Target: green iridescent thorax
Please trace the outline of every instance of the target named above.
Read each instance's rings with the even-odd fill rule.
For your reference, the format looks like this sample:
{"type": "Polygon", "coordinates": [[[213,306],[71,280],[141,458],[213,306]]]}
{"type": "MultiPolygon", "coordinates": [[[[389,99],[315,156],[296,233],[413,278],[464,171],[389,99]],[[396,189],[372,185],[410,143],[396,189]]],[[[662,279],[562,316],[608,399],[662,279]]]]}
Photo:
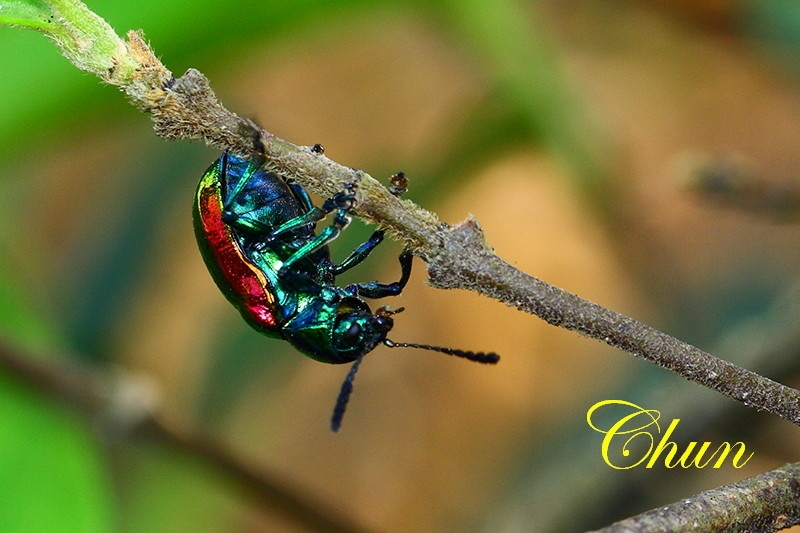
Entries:
{"type": "Polygon", "coordinates": [[[297,314],[284,326],[284,335],[296,347],[314,359],[324,362],[335,364],[351,362],[370,351],[384,340],[391,324],[387,326],[384,319],[377,319],[362,300],[347,295],[343,290],[333,287],[326,287],[317,295],[302,293],[298,294],[297,314]]]}

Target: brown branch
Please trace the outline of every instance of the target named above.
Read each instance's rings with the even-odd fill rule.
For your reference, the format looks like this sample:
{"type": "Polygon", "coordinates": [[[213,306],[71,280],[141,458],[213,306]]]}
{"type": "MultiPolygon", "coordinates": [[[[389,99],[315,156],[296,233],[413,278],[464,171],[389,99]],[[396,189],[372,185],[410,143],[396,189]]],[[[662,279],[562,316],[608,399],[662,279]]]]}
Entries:
{"type": "Polygon", "coordinates": [[[697,348],[626,316],[605,308],[519,271],[498,257],[486,245],[480,230],[475,223],[465,223],[448,233],[446,248],[458,249],[462,255],[441,254],[433,260],[429,270],[433,285],[445,288],[466,288],[499,300],[536,315],[551,324],[578,332],[634,354],[668,369],[688,379],[743,402],[747,406],[769,411],[800,426],[800,391],[775,382],[750,371],[715,357],[697,348]]]}
{"type": "Polygon", "coordinates": [[[367,173],[337,164],[316,150],[292,145],[228,110],[219,102],[203,74],[191,68],[177,81],[136,32],[129,32],[127,43],[118,38],[111,28],[78,1],[67,2],[81,6],[68,16],[55,17],[66,26],[42,29],[76,65],[100,76],[104,81],[119,86],[137,108],[152,115],[156,132],[166,139],[202,139],[209,145],[244,155],[257,155],[265,158],[267,167],[323,196],[332,196],[347,183],[357,183],[356,214],[378,225],[427,262],[431,286],[442,288],[458,288],[475,291],[536,315],[554,325],[570,329],[628,351],[753,407],[774,413],[796,424],[800,424],[800,392],[721,360],[659,331],[520,272],[495,255],[486,243],[478,223],[470,219],[452,228],[435,215],[406,200],[399,200],[367,173]],[[95,23],[86,25],[86,16],[95,23]],[[84,46],[96,42],[103,46],[84,46]]]}
{"type": "Polygon", "coordinates": [[[616,523],[597,531],[604,533],[631,533],[644,531],[653,532],[699,531],[769,533],[787,528],[800,522],[800,463],[795,463],[733,484],[706,491],[667,506],[652,510],[616,523]]]}
{"type": "Polygon", "coordinates": [[[203,462],[206,466],[217,470],[256,504],[273,514],[281,515],[311,531],[345,533],[358,533],[367,531],[325,503],[310,497],[265,468],[250,463],[234,454],[225,446],[204,435],[200,435],[157,413],[153,391],[123,371],[103,372],[80,365],[75,361],[68,365],[31,357],[0,344],[0,368],[26,384],[102,422],[104,428],[130,436],[144,436],[203,462]]]}
{"type": "Polygon", "coordinates": [[[408,201],[396,198],[376,180],[362,171],[339,165],[317,151],[291,144],[228,111],[217,99],[204,76],[192,68],[176,81],[135,32],[130,32],[128,48],[142,62],[141,75],[130,77],[130,83],[122,87],[137,107],[151,114],[158,134],[169,139],[202,139],[209,145],[243,154],[256,154],[265,158],[269,169],[294,180],[320,195],[330,196],[341,190],[344,183],[357,183],[357,214],[384,229],[427,262],[430,284],[435,287],[472,290],[538,316],[550,324],[578,332],[629,352],[755,408],[768,411],[800,426],[800,392],[720,359],[644,324],[579,297],[519,271],[497,256],[487,243],[477,222],[470,219],[454,227],[445,224],[434,214],[408,201]]]}

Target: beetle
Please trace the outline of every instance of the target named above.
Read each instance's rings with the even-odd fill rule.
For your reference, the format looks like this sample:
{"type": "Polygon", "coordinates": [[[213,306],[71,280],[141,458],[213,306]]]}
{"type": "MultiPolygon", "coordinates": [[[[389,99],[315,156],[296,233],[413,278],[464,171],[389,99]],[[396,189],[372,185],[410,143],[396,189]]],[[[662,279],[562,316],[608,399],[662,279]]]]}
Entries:
{"type": "MultiPolygon", "coordinates": [[[[316,208],[305,190],[299,185],[263,168],[264,159],[256,156],[247,159],[226,152],[210,166],[199,182],[193,208],[194,228],[201,254],[216,284],[224,295],[250,325],[261,333],[287,341],[304,354],[318,361],[333,364],[354,363],[339,393],[332,420],[332,429],[337,432],[351,392],[353,379],[363,356],[381,344],[391,347],[413,347],[437,351],[483,363],[496,363],[500,358],[494,353],[471,352],[427,345],[394,342],[386,338],[393,325],[393,315],[401,311],[382,307],[373,312],[364,300],[399,295],[410,279],[413,255],[405,250],[399,257],[401,277],[393,283],[363,282],[342,287],[336,286],[336,277],[363,262],[385,237],[382,230],[376,231],[338,265],[331,260],[328,246],[350,222],[349,214],[355,204],[355,185],[346,183],[342,190],[316,208]],[[317,233],[315,225],[332,213],[332,223],[317,233]]],[[[398,173],[391,192],[400,197],[407,183],[403,173],[398,173]]],[[[322,148],[315,145],[311,152],[321,153],[322,148]]]]}

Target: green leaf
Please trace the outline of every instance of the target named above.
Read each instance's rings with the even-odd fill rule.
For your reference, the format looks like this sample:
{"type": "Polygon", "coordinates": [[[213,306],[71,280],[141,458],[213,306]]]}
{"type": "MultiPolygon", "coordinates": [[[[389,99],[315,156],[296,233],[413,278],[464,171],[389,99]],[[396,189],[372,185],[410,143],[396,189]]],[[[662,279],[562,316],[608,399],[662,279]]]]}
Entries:
{"type": "Polygon", "coordinates": [[[16,279],[4,268],[0,266],[0,336],[4,344],[14,347],[18,347],[29,353],[44,353],[56,351],[56,347],[63,346],[63,336],[55,329],[51,327],[39,316],[33,311],[29,297],[19,286],[16,279]]]}

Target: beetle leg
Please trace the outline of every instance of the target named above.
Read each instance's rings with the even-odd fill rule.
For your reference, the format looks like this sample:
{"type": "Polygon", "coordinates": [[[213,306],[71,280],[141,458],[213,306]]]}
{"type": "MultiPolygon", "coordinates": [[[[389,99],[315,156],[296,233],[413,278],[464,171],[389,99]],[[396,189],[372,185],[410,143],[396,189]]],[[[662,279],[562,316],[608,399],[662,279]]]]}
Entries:
{"type": "Polygon", "coordinates": [[[341,232],[349,223],[351,219],[346,215],[350,207],[346,207],[339,210],[334,219],[333,223],[307,242],[293,253],[283,264],[278,272],[279,277],[289,273],[293,264],[302,259],[308,256],[338,237],[341,232]]]}
{"type": "MultiPolygon", "coordinates": [[[[384,234],[383,230],[377,230],[371,235],[369,239],[355,250],[339,265],[333,265],[328,268],[335,277],[359,264],[365,260],[376,246],[382,242],[384,234]]],[[[408,179],[404,172],[398,172],[390,177],[390,193],[399,198],[407,191],[408,185],[408,179]]],[[[381,284],[373,283],[358,284],[372,287],[381,284]]],[[[404,287],[407,281],[407,276],[400,286],[400,291],[404,287]]],[[[401,257],[401,265],[405,264],[403,259],[401,257]]],[[[408,269],[410,274],[410,262],[408,269]]],[[[389,284],[393,287],[396,284],[389,284]]],[[[405,273],[405,266],[403,272],[405,273]]]]}
{"type": "Polygon", "coordinates": [[[300,202],[303,206],[305,211],[310,211],[314,209],[313,203],[307,192],[302,187],[291,181],[287,181],[287,183],[292,190],[295,196],[300,202]]]}
{"type": "Polygon", "coordinates": [[[250,211],[238,211],[230,208],[231,201],[230,198],[222,213],[221,218],[227,225],[241,231],[252,234],[259,235],[271,235],[269,224],[262,221],[256,216],[249,216],[251,212],[264,207],[270,203],[281,198],[280,194],[269,198],[263,199],[263,203],[258,207],[254,208],[250,211]]]}
{"type": "MultiPolygon", "coordinates": [[[[309,211],[286,222],[274,230],[268,238],[272,239],[283,233],[311,224],[313,224],[325,218],[328,214],[337,209],[340,210],[336,217],[345,217],[353,205],[355,196],[352,191],[352,184],[345,185],[345,190],[338,193],[331,198],[325,201],[322,207],[315,207],[309,211]]],[[[340,229],[347,225],[345,224],[340,229]]]]}
{"type": "Polygon", "coordinates": [[[364,282],[351,285],[345,288],[345,291],[355,296],[361,296],[373,299],[399,295],[406,285],[409,280],[411,272],[413,255],[407,249],[399,256],[399,260],[401,267],[401,277],[399,281],[387,284],[375,282],[364,282]]]}
{"type": "Polygon", "coordinates": [[[357,248],[339,265],[331,265],[330,270],[334,277],[337,276],[363,262],[376,247],[383,241],[384,235],[384,231],[380,230],[376,230],[366,241],[357,248]]]}
{"type": "Polygon", "coordinates": [[[269,239],[273,239],[281,234],[306,226],[316,223],[326,217],[327,213],[316,207],[310,211],[287,221],[270,233],[269,239]]]}

